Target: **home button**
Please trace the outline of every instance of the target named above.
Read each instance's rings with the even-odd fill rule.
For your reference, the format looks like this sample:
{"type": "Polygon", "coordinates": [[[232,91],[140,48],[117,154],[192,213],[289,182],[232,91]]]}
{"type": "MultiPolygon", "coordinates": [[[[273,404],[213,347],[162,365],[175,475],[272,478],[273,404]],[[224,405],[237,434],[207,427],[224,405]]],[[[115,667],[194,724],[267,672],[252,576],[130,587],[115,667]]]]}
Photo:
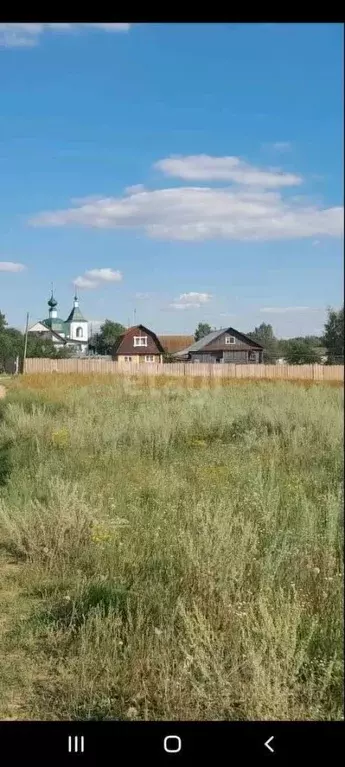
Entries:
{"type": "Polygon", "coordinates": [[[176,735],[169,735],[164,738],[163,747],[164,745],[164,750],[168,753],[177,753],[181,751],[182,746],[182,742],[180,737],[176,735]]]}

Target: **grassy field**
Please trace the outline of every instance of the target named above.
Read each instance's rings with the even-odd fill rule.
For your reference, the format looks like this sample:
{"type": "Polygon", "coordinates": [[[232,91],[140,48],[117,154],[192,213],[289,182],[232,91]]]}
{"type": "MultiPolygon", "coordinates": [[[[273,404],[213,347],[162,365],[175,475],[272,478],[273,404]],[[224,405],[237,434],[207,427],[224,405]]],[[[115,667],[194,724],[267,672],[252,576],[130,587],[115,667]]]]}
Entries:
{"type": "Polygon", "coordinates": [[[300,386],[288,383],[233,382],[208,388],[202,381],[186,382],[131,380],[69,375],[26,376],[6,383],[7,395],[0,403],[0,656],[0,719],[19,719],[284,720],[341,719],[343,715],[342,484],[343,464],[342,389],[325,385],[300,386]]]}

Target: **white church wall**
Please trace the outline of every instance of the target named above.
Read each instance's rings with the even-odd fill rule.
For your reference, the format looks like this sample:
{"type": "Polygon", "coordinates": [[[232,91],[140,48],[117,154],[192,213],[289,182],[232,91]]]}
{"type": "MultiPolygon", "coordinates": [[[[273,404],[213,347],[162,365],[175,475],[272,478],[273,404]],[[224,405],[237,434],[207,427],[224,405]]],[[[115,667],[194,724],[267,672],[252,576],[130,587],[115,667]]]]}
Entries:
{"type": "Polygon", "coordinates": [[[84,321],[78,322],[70,322],[70,338],[73,340],[80,340],[81,342],[88,343],[88,322],[84,321]],[[78,333],[78,329],[81,329],[82,334],[78,333]]]}

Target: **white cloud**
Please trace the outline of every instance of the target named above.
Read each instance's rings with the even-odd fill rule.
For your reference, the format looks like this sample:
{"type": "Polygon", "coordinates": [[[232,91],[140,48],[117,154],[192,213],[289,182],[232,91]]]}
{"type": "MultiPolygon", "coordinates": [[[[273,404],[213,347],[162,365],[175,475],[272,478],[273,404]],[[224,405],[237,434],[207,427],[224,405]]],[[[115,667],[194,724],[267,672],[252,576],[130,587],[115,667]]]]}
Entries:
{"type": "Polygon", "coordinates": [[[0,47],[31,47],[36,45],[39,37],[44,30],[44,25],[35,23],[0,23],[0,47]]]}
{"type": "Polygon", "coordinates": [[[199,308],[210,301],[212,297],[211,294],[206,293],[192,292],[180,294],[179,298],[172,302],[169,307],[175,310],[184,310],[188,309],[199,308]]]}
{"type": "Polygon", "coordinates": [[[276,141],[278,142],[266,143],[262,144],[262,149],[270,151],[279,154],[283,154],[291,151],[292,150],[292,146],[291,142],[287,141],[276,141]]]}
{"type": "Polygon", "coordinates": [[[19,263],[11,262],[2,261],[4,262],[0,262],[0,271],[5,272],[17,273],[20,272],[24,271],[26,268],[23,264],[19,263]]]}
{"type": "Polygon", "coordinates": [[[265,313],[280,314],[309,311],[312,312],[316,310],[306,306],[295,306],[291,307],[269,307],[261,308],[259,311],[265,313]]]}
{"type": "Polygon", "coordinates": [[[112,33],[117,32],[125,32],[129,31],[131,25],[128,23],[79,23],[75,24],[65,23],[0,23],[0,47],[10,48],[15,47],[32,47],[37,45],[42,35],[50,31],[63,33],[77,31],[82,28],[94,28],[112,33]]]}
{"type": "Polygon", "coordinates": [[[286,141],[279,141],[274,143],[273,142],[272,148],[276,151],[280,153],[281,152],[287,152],[291,150],[292,146],[290,142],[286,141]]]}
{"type": "Polygon", "coordinates": [[[104,229],[128,229],[143,230],[151,238],[167,240],[192,241],[215,240],[266,241],[315,237],[327,235],[337,237],[343,235],[343,206],[325,208],[317,204],[305,204],[301,201],[284,199],[280,192],[238,188],[178,187],[147,191],[143,191],[120,197],[79,200],[79,204],[64,210],[42,212],[30,220],[32,226],[77,226],[104,229]]]}
{"type": "Polygon", "coordinates": [[[99,281],[110,282],[118,282],[122,280],[122,272],[113,270],[110,268],[101,268],[99,269],[94,269],[86,271],[86,276],[99,281]]]}
{"type": "Polygon", "coordinates": [[[206,293],[196,292],[192,292],[184,293],[179,296],[179,300],[182,302],[189,302],[193,303],[198,304],[208,303],[211,299],[213,295],[206,293]]]}
{"type": "Polygon", "coordinates": [[[84,275],[77,277],[74,281],[74,285],[79,288],[92,289],[99,287],[100,283],[118,282],[122,280],[122,272],[113,270],[110,268],[101,268],[99,269],[94,269],[86,271],[84,275]]]}
{"type": "Polygon", "coordinates": [[[99,283],[93,280],[88,279],[82,276],[78,276],[74,281],[74,285],[78,288],[85,289],[93,289],[98,287],[99,283]]]}
{"type": "Polygon", "coordinates": [[[143,184],[135,184],[125,188],[125,194],[131,195],[132,194],[144,191],[145,188],[143,184]]]}
{"type": "Polygon", "coordinates": [[[94,27],[109,32],[128,32],[132,24],[128,23],[83,23],[83,27],[94,27]]]}
{"type": "MultiPolygon", "coordinates": [[[[77,26],[76,24],[68,23],[56,22],[58,23],[45,23],[37,25],[38,26],[42,27],[46,27],[53,30],[60,31],[64,31],[73,29],[77,26]]],[[[30,27],[34,25],[28,24],[23,24],[25,25],[20,24],[19,27],[20,26],[30,27]]],[[[12,26],[17,26],[17,25],[16,24],[12,24],[12,26]]]]}
{"type": "Polygon", "coordinates": [[[261,169],[251,165],[237,157],[231,156],[217,157],[205,155],[197,155],[193,156],[171,156],[157,162],[154,166],[166,175],[176,177],[190,181],[230,181],[237,184],[268,188],[288,187],[302,184],[302,178],[296,174],[285,173],[279,169],[261,169]]]}

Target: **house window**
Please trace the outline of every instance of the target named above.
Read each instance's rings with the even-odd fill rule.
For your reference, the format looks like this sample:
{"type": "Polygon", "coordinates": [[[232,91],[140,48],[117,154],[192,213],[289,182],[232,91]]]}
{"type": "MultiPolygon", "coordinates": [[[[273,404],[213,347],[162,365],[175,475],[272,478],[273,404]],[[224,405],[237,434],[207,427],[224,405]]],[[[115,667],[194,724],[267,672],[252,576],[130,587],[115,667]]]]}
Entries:
{"type": "Polygon", "coordinates": [[[83,328],[81,327],[77,327],[76,332],[76,336],[77,338],[81,338],[83,335],[83,328]]]}
{"type": "Polygon", "coordinates": [[[145,362],[149,362],[150,363],[155,362],[155,356],[153,355],[145,355],[145,362]]]}
{"type": "Polygon", "coordinates": [[[138,337],[134,337],[134,347],[147,347],[147,336],[140,336],[138,337]]]}
{"type": "Polygon", "coordinates": [[[248,356],[249,361],[256,361],[256,352],[254,351],[249,351],[248,356]]]}
{"type": "Polygon", "coordinates": [[[125,356],[124,359],[125,362],[130,362],[132,361],[132,357],[130,356],[125,356]]]}
{"type": "Polygon", "coordinates": [[[236,342],[236,341],[235,337],[231,336],[225,336],[225,344],[229,345],[231,344],[235,344],[236,342]]]}

